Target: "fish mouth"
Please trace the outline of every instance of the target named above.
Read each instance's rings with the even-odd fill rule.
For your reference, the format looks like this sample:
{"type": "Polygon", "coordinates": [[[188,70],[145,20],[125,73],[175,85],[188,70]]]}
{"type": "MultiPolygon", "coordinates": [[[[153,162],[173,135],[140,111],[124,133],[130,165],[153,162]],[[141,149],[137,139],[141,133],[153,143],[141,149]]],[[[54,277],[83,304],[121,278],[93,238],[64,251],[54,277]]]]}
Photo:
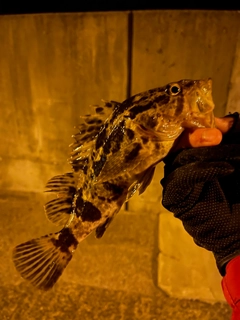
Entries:
{"type": "Polygon", "coordinates": [[[184,122],[183,120],[182,127],[185,128],[214,128],[215,126],[215,119],[213,111],[210,111],[210,112],[203,114],[199,113],[195,113],[189,114],[186,120],[184,122]]]}
{"type": "Polygon", "coordinates": [[[183,124],[183,127],[188,128],[211,128],[215,127],[215,120],[213,111],[215,106],[212,97],[212,81],[210,78],[205,80],[199,80],[195,89],[190,99],[190,109],[187,115],[183,124]]]}
{"type": "Polygon", "coordinates": [[[213,111],[211,111],[205,114],[201,114],[196,117],[197,128],[198,127],[212,128],[215,127],[215,120],[213,111]]]}

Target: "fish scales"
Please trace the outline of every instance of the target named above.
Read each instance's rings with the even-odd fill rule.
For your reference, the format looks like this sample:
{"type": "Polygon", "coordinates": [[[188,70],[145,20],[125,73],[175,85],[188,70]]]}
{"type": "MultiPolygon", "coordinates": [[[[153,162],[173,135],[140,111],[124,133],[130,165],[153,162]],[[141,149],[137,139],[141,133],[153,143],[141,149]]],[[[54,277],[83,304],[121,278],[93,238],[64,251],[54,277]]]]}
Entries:
{"type": "Polygon", "coordinates": [[[83,122],[77,127],[78,131],[73,137],[75,141],[71,144],[72,152],[69,161],[72,167],[72,172],[56,176],[49,180],[46,186],[46,191],[56,193],[58,197],[45,204],[45,211],[49,220],[62,227],[61,231],[31,240],[17,246],[13,252],[13,260],[16,268],[24,279],[28,280],[39,289],[47,290],[52,288],[71,259],[79,243],[95,230],[97,238],[101,238],[109,225],[124,203],[130,199],[136,192],[143,193],[150,183],[154,174],[155,167],[168,154],[176,140],[185,128],[214,127],[214,118],[213,114],[214,104],[212,100],[212,82],[210,78],[205,80],[184,80],[170,83],[165,86],[149,90],[130,97],[121,103],[114,101],[106,101],[103,106],[92,106],[95,113],[81,117],[83,122]]]}

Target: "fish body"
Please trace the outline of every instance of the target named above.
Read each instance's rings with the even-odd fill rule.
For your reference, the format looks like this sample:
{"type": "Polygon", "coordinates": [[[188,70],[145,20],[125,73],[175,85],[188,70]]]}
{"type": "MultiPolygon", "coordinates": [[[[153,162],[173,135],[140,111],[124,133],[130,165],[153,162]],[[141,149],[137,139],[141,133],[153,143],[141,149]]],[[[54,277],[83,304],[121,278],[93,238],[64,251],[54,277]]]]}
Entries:
{"type": "Polygon", "coordinates": [[[78,132],[73,136],[75,141],[71,146],[72,150],[70,161],[73,171],[62,175],[56,176],[49,180],[46,186],[47,191],[57,193],[57,198],[50,201],[44,206],[48,218],[53,222],[63,227],[59,232],[28,241],[17,246],[13,252],[13,260],[17,269],[23,277],[28,280],[39,289],[48,290],[54,285],[71,259],[79,243],[95,230],[97,238],[101,238],[106,229],[123,204],[131,198],[136,192],[143,193],[151,181],[157,164],[168,154],[176,140],[185,128],[204,127],[214,127],[213,113],[214,105],[212,98],[212,82],[210,78],[206,80],[183,80],[171,83],[163,87],[152,89],[133,96],[121,103],[113,101],[105,102],[104,107],[95,106],[95,114],[83,116],[83,121],[78,127],[78,132]]]}

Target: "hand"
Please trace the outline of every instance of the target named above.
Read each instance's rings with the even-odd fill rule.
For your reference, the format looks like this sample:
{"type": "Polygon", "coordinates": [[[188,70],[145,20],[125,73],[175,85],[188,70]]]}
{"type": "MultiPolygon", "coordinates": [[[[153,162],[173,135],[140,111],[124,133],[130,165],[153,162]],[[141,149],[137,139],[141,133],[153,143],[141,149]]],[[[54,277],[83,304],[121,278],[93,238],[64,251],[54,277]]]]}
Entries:
{"type": "Polygon", "coordinates": [[[216,118],[216,128],[206,128],[189,131],[184,132],[176,142],[175,149],[184,149],[179,152],[170,154],[165,160],[164,177],[161,182],[163,186],[163,197],[162,202],[164,207],[173,212],[175,217],[179,218],[182,222],[185,229],[194,239],[197,244],[213,252],[220,272],[223,276],[225,273],[225,266],[231,259],[240,254],[240,221],[239,217],[240,209],[240,124],[239,116],[237,113],[230,117],[220,118],[216,118]],[[231,127],[231,132],[228,132],[231,127]]]}
{"type": "Polygon", "coordinates": [[[216,128],[187,130],[176,140],[172,151],[179,151],[165,158],[164,177],[161,182],[163,186],[163,196],[162,200],[163,206],[173,213],[175,217],[181,220],[185,229],[193,238],[196,244],[208,250],[213,252],[220,274],[224,277],[222,281],[222,288],[227,301],[234,310],[232,319],[240,319],[240,292],[239,288],[240,278],[239,274],[240,262],[240,150],[240,119],[238,113],[222,118],[215,118],[216,128]]]}
{"type": "Polygon", "coordinates": [[[222,139],[222,135],[228,131],[232,126],[234,122],[234,118],[232,117],[226,117],[224,118],[215,118],[215,122],[216,128],[203,128],[191,130],[185,130],[183,133],[176,142],[173,149],[174,151],[185,148],[194,147],[201,147],[218,145],[221,141],[222,139]]]}

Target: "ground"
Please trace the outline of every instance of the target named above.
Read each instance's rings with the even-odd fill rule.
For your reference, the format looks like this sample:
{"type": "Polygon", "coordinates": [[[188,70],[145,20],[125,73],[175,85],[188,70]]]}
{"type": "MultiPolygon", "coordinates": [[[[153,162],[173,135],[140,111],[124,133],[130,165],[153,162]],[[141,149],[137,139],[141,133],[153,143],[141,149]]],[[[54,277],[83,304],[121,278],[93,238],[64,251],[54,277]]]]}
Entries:
{"type": "Polygon", "coordinates": [[[169,297],[156,286],[155,257],[157,253],[155,243],[156,232],[148,233],[155,228],[156,222],[154,217],[143,222],[135,216],[121,212],[102,240],[98,240],[91,236],[84,241],[60,280],[52,290],[47,292],[39,291],[23,280],[15,270],[11,258],[11,253],[13,246],[34,236],[53,231],[43,212],[42,207],[44,200],[42,195],[38,193],[1,192],[0,197],[1,219],[1,231],[0,254],[3,260],[0,269],[0,319],[5,320],[10,319],[25,320],[66,319],[73,320],[77,319],[86,320],[102,319],[115,320],[152,320],[156,319],[167,320],[171,319],[178,320],[225,320],[230,319],[230,310],[226,303],[210,304],[204,302],[188,300],[180,300],[169,297]],[[147,233],[140,238],[133,230],[139,230],[141,222],[146,224],[147,233]]]}

